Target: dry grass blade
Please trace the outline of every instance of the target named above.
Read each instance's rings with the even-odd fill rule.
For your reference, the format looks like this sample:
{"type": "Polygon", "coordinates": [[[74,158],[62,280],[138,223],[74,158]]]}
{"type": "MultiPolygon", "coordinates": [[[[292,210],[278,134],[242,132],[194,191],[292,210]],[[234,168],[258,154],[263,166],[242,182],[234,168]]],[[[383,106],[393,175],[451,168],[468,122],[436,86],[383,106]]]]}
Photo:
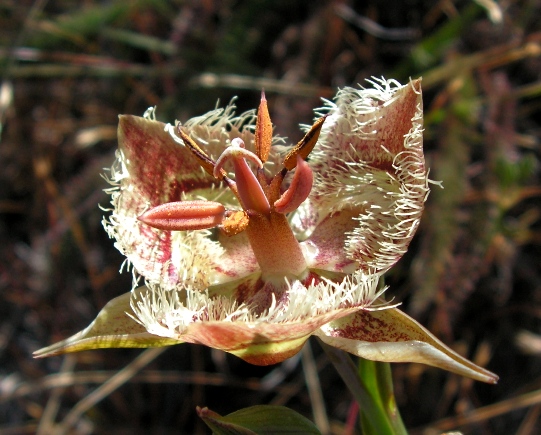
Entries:
{"type": "Polygon", "coordinates": [[[527,42],[520,45],[516,43],[507,44],[491,48],[485,51],[466,56],[461,57],[427,72],[423,78],[423,87],[425,90],[430,89],[439,84],[444,83],[458,76],[470,73],[472,71],[479,68],[488,69],[492,69],[515,62],[529,58],[539,57],[541,54],[541,45],[536,42],[527,42]]]}
{"type": "Polygon", "coordinates": [[[135,359],[129,364],[99,387],[76,404],[59,425],[55,428],[54,435],[65,435],[75,425],[83,414],[114,391],[123,385],[139,372],[143,368],[164,352],[165,348],[146,349],[135,359]]]}
{"type": "Polygon", "coordinates": [[[329,97],[333,95],[333,89],[329,87],[316,86],[304,83],[292,83],[288,81],[232,74],[223,74],[205,73],[193,77],[189,84],[194,87],[215,88],[225,87],[226,88],[248,90],[256,91],[262,88],[269,92],[291,96],[308,97],[318,96],[329,97]]]}
{"type": "Polygon", "coordinates": [[[466,426],[473,425],[504,414],[541,403],[541,389],[535,391],[501,401],[492,405],[485,406],[458,416],[442,419],[422,429],[412,430],[412,434],[432,435],[439,434],[443,431],[447,431],[466,426]]]}
{"type": "Polygon", "coordinates": [[[323,435],[327,435],[331,433],[323,395],[318,373],[311,348],[310,344],[308,341],[302,349],[302,365],[312,407],[315,424],[323,435]]]}
{"type": "MultiPolygon", "coordinates": [[[[64,392],[64,388],[59,388],[54,390],[50,398],[49,399],[45,408],[36,432],[37,435],[48,435],[53,431],[55,423],[54,422],[60,406],[60,402],[62,395],[64,392]]],[[[65,355],[60,372],[61,375],[71,377],[76,361],[76,357],[73,355],[65,355]]]]}

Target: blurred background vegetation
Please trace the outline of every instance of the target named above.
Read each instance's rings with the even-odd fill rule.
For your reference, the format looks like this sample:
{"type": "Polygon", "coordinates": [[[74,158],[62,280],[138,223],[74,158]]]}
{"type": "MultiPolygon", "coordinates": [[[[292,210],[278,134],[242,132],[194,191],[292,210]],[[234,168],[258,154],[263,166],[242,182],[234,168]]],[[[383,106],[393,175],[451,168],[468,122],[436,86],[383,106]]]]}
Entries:
{"type": "Polygon", "coordinates": [[[354,402],[317,344],[279,366],[253,367],[234,357],[189,344],[163,350],[104,350],[34,361],[31,352],[85,328],[107,301],[130,289],[131,275],[117,273],[123,260],[101,227],[102,207],[109,205],[101,172],[113,162],[118,113],[140,114],[155,104],[159,120],[187,120],[237,96],[239,111],[257,106],[260,91],[264,86],[277,132],[295,142],[302,136],[297,124],[310,122],[321,97],[330,98],[338,87],[360,83],[373,75],[404,80],[423,76],[426,129],[425,148],[432,179],[443,182],[444,190],[434,185],[420,229],[406,257],[389,273],[390,294],[403,303],[403,308],[459,352],[500,375],[498,386],[485,385],[420,365],[393,365],[397,398],[406,425],[416,434],[432,434],[459,428],[465,434],[541,433],[541,184],[540,180],[541,92],[541,0],[388,0],[311,0],[139,1],[0,0],[0,434],[138,434],[209,433],[195,415],[195,406],[206,406],[223,415],[253,404],[282,404],[297,410],[334,434],[358,434],[354,402]],[[315,407],[305,381],[315,374],[323,391],[323,403],[315,407]]]}

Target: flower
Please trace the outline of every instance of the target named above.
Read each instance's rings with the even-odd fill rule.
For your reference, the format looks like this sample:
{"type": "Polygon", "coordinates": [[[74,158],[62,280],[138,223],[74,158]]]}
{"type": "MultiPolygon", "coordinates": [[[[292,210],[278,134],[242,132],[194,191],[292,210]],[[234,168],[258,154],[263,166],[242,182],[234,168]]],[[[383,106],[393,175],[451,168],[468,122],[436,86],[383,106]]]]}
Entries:
{"type": "Polygon", "coordinates": [[[136,279],[132,291],[109,302],[90,326],[74,336],[35,353],[39,357],[93,348],[161,346],[186,342],[202,344],[234,354],[251,363],[265,365],[279,362],[297,353],[311,334],[329,344],[368,359],[383,361],[414,361],[433,365],[486,382],[496,382],[497,377],[453,352],[415,321],[383,300],[380,277],[403,256],[418,226],[429,190],[422,146],[422,104],[420,79],[403,86],[394,80],[374,79],[368,88],[339,90],[334,102],[326,101],[313,126],[305,128],[305,136],[293,147],[284,147],[284,139],[274,136],[264,93],[258,110],[235,116],[233,104],[175,126],[157,121],[152,108],[142,117],[120,115],[118,157],[111,171],[112,214],[104,222],[105,229],[133,267],[136,279]]]}

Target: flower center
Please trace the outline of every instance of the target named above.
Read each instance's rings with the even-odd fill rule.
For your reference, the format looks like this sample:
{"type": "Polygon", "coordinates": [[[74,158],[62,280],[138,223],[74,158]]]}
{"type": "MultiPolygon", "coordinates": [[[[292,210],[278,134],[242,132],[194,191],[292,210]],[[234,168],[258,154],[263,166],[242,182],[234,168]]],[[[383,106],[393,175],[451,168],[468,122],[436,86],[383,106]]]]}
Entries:
{"type": "Polygon", "coordinates": [[[264,93],[258,111],[255,133],[255,153],[246,149],[243,140],[239,138],[233,139],[217,160],[213,161],[179,126],[177,132],[187,148],[191,151],[205,170],[218,180],[223,180],[237,197],[242,207],[243,212],[227,210],[219,203],[210,201],[182,201],[164,204],[147,211],[138,218],[152,227],[168,230],[189,230],[209,228],[220,226],[227,235],[233,235],[246,230],[252,249],[261,269],[263,280],[276,279],[302,279],[307,272],[307,266],[300,246],[290,227],[285,214],[296,210],[309,195],[313,184],[313,173],[305,159],[316,144],[324,119],[318,120],[299,143],[285,156],[282,169],[269,180],[265,174],[263,167],[268,158],[272,142],[272,125],[268,111],[264,93]],[[287,172],[296,169],[288,189],[282,192],[281,187],[287,172]],[[235,179],[229,178],[223,166],[228,162],[232,162],[235,179]],[[249,168],[248,161],[256,165],[255,173],[249,168]]]}

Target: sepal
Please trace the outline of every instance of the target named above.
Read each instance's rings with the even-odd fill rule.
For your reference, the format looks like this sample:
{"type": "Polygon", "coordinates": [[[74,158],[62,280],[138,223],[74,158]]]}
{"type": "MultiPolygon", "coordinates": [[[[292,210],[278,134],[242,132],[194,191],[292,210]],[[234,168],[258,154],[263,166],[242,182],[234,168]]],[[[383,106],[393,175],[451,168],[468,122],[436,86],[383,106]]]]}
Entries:
{"type": "MultiPolygon", "coordinates": [[[[40,358],[87,350],[105,348],[137,348],[160,347],[182,343],[179,340],[161,337],[148,333],[146,329],[132,318],[134,314],[129,304],[133,293],[129,292],[115,298],[105,305],[96,318],[88,327],[76,334],[66,339],[34,352],[34,357],[40,358]]],[[[140,291],[145,288],[140,288],[134,291],[140,291]]]]}
{"type": "Polygon", "coordinates": [[[498,380],[498,376],[476,365],[458,354],[446,346],[425,328],[397,308],[391,308],[375,311],[361,310],[353,314],[331,322],[323,326],[316,334],[321,340],[330,345],[369,360],[388,362],[411,362],[422,363],[456,373],[483,382],[495,384],[498,380]]]}

